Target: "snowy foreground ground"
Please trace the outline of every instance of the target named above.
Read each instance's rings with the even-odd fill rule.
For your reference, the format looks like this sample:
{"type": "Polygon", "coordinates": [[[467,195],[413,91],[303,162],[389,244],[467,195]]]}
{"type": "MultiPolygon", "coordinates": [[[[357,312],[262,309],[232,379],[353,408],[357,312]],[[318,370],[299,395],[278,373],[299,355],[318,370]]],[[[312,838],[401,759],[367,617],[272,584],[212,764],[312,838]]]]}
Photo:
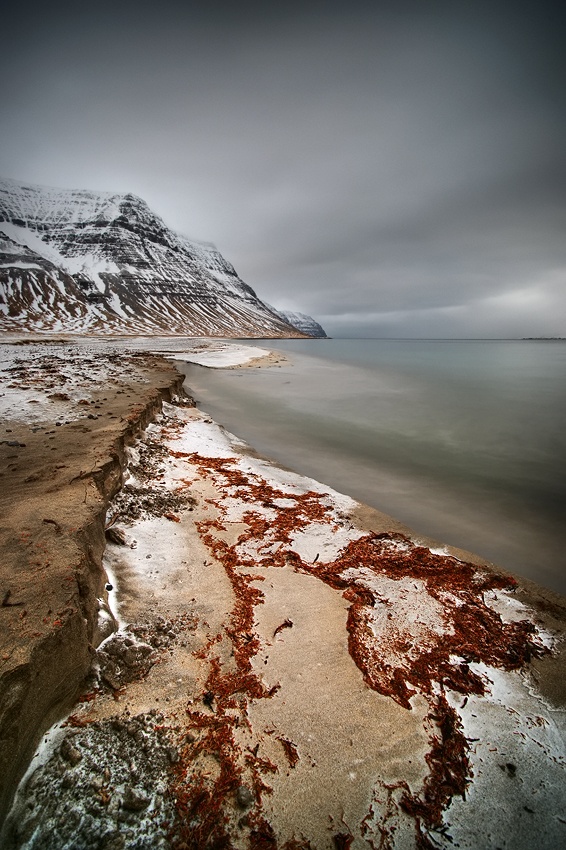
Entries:
{"type": "MultiPolygon", "coordinates": [[[[108,635],[95,652],[91,676],[72,713],[47,733],[22,782],[5,834],[6,846],[33,848],[289,848],[514,848],[555,848],[566,845],[565,706],[549,695],[563,636],[564,611],[537,604],[537,596],[508,578],[423,541],[346,496],[262,460],[199,409],[170,403],[129,450],[125,485],[109,508],[106,553],[107,592],[100,600],[100,632],[108,635]]],[[[174,357],[217,367],[273,363],[271,352],[234,344],[202,343],[174,357]]]]}

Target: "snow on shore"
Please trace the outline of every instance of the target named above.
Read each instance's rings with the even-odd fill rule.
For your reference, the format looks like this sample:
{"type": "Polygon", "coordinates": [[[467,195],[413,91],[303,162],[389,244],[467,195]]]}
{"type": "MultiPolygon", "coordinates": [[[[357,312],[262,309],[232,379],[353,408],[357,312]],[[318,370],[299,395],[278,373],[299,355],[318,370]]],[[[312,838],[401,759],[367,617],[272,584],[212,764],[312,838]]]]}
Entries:
{"type": "Polygon", "coordinates": [[[193,363],[211,368],[224,368],[244,365],[256,360],[270,356],[272,352],[268,349],[231,343],[209,343],[200,345],[196,345],[184,352],[178,352],[169,356],[173,359],[193,363]]]}

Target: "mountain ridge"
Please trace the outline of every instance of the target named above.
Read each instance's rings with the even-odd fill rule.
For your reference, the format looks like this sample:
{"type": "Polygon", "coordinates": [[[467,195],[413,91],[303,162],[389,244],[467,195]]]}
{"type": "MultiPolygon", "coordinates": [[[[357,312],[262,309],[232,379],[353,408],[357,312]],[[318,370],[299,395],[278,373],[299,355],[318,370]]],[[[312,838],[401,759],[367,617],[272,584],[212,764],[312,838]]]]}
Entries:
{"type": "Polygon", "coordinates": [[[319,323],[315,319],[308,315],[301,312],[283,310],[279,310],[270,305],[266,305],[271,310],[287,322],[309,337],[316,338],[327,338],[327,334],[319,323]]]}
{"type": "Polygon", "coordinates": [[[170,333],[191,336],[224,336],[286,337],[310,335],[260,300],[253,289],[241,279],[212,243],[195,242],[169,228],[144,200],[130,193],[92,192],[88,190],[58,189],[0,179],[0,330],[69,331],[78,332],[156,334],[170,333]]]}

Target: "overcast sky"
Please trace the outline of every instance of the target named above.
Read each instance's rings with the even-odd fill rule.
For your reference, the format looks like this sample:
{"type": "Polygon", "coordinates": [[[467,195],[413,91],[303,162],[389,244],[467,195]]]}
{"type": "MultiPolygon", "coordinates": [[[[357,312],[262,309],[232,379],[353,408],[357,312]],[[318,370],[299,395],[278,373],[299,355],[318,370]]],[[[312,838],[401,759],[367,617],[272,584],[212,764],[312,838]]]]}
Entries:
{"type": "Polygon", "coordinates": [[[245,3],[102,2],[14,4],[2,16],[0,175],[60,187],[132,192],[141,196],[171,227],[194,239],[212,241],[261,297],[278,307],[309,312],[334,336],[451,337],[566,336],[566,3],[402,0],[362,2],[245,3]]]}

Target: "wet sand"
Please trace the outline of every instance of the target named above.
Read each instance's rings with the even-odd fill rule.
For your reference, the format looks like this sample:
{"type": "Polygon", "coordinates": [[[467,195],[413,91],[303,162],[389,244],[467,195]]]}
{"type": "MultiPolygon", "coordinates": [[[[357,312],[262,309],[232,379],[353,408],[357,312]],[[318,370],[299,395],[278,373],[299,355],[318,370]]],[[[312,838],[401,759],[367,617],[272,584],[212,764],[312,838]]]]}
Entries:
{"type": "MultiPolygon", "coordinates": [[[[69,420],[69,425],[10,428],[22,447],[0,446],[11,458],[10,498],[5,501],[3,547],[11,556],[1,579],[11,585],[2,631],[3,682],[32,660],[38,644],[51,660],[51,702],[43,705],[43,729],[67,708],[72,713],[50,731],[30,767],[3,838],[6,847],[163,847],[310,848],[504,847],[559,847],[566,828],[564,784],[564,599],[484,566],[479,558],[417,537],[397,522],[317,483],[271,465],[180,397],[174,371],[157,356],[130,357],[127,380],[123,366],[89,400],[99,419],[69,420]],[[84,650],[77,659],[78,640],[51,644],[91,607],[93,611],[84,650]],[[87,674],[79,700],[71,707],[74,686],[87,674]],[[159,413],[160,396],[178,399],[159,413]],[[103,559],[107,574],[95,567],[103,559]]],[[[12,716],[7,702],[4,741],[30,718],[12,716]]]]}

